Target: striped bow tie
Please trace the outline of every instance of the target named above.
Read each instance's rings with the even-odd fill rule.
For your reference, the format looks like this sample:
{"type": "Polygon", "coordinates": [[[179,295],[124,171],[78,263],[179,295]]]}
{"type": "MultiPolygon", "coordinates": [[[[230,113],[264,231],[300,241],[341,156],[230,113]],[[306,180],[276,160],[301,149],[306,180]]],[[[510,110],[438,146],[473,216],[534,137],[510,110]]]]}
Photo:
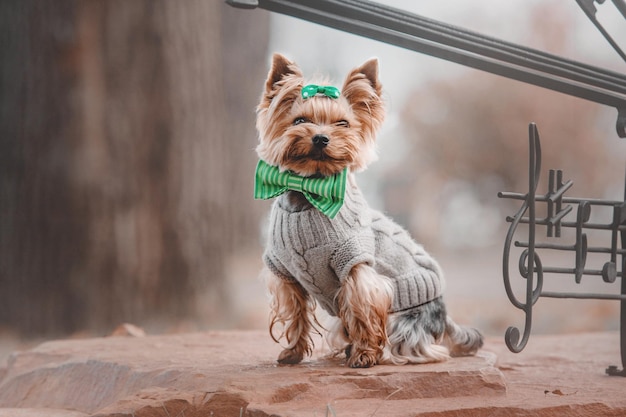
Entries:
{"type": "Polygon", "coordinates": [[[255,199],[268,199],[276,197],[289,190],[301,192],[312,205],[332,220],[335,217],[343,205],[346,187],[347,173],[347,168],[339,173],[332,176],[321,178],[310,178],[302,177],[287,171],[281,172],[278,167],[272,166],[261,160],[260,160],[257,166],[255,174],[255,188],[254,195],[255,199]]]}

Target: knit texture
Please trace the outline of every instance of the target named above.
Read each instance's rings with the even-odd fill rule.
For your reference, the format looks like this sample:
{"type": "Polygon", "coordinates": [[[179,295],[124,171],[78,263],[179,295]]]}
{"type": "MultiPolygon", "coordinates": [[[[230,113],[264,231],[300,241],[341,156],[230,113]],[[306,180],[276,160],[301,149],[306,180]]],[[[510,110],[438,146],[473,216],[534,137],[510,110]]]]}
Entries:
{"type": "Polygon", "coordinates": [[[274,202],[270,216],[269,235],[263,261],[273,273],[286,280],[297,280],[329,314],[336,316],[338,312],[336,295],[341,285],[355,265],[364,263],[373,267],[377,273],[388,278],[394,287],[394,294],[391,311],[396,312],[412,308],[433,300],[443,294],[444,280],[440,268],[434,259],[427,254],[421,245],[417,244],[404,229],[379,212],[370,208],[356,186],[348,184],[344,204],[335,219],[330,219],[309,204],[292,204],[288,194],[283,194],[274,202]]]}

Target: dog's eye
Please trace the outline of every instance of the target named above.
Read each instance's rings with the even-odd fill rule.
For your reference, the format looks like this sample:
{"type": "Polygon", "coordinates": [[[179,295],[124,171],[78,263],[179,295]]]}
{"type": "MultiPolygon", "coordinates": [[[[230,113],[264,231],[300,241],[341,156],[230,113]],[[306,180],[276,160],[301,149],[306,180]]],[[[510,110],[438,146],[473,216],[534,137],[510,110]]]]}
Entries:
{"type": "Polygon", "coordinates": [[[341,120],[335,123],[335,125],[339,127],[349,127],[349,122],[345,120],[341,120]]]}
{"type": "Polygon", "coordinates": [[[296,125],[307,122],[307,119],[303,117],[298,117],[293,121],[293,125],[296,125]]]}

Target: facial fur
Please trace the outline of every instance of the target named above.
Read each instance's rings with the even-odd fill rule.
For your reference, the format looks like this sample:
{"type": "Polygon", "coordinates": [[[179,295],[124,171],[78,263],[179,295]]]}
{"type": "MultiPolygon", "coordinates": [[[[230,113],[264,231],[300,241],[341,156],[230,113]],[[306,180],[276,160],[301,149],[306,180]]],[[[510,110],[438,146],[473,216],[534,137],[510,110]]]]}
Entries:
{"type": "MultiPolygon", "coordinates": [[[[275,53],[260,104],[257,109],[257,126],[260,142],[257,148],[258,156],[268,163],[304,176],[328,176],[338,173],[347,167],[353,172],[363,170],[375,157],[375,136],[384,119],[384,107],[381,95],[382,88],[378,78],[378,62],[374,58],[351,71],[344,81],[339,99],[318,95],[304,100],[301,96],[302,87],[308,84],[298,66],[280,54],[275,53]]],[[[329,85],[325,82],[313,82],[319,85],[329,85]]]]}

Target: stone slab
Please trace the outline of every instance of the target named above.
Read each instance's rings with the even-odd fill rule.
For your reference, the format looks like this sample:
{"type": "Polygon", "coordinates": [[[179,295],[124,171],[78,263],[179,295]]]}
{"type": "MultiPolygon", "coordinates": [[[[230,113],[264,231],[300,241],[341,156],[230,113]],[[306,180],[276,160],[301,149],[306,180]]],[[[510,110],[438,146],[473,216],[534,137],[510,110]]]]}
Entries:
{"type": "Polygon", "coordinates": [[[65,410],[42,409],[22,408],[24,409],[8,408],[0,408],[0,417],[88,417],[88,414],[83,413],[75,411],[65,410]]]}
{"type": "Polygon", "coordinates": [[[570,416],[626,416],[626,378],[604,376],[604,368],[619,361],[618,334],[610,333],[533,337],[525,351],[516,355],[509,352],[500,338],[490,339],[476,357],[456,358],[441,364],[398,366],[378,366],[368,369],[353,369],[345,367],[342,359],[327,357],[325,350],[316,350],[314,358],[296,366],[278,366],[274,361],[282,347],[272,343],[265,331],[241,332],[235,331],[137,337],[114,337],[46,342],[35,348],[12,354],[0,382],[0,416],[13,415],[9,409],[52,410],[74,414],[44,414],[56,417],[79,417],[84,414],[102,417],[203,416],[289,416],[312,415],[345,417],[354,416],[570,416]]]}

